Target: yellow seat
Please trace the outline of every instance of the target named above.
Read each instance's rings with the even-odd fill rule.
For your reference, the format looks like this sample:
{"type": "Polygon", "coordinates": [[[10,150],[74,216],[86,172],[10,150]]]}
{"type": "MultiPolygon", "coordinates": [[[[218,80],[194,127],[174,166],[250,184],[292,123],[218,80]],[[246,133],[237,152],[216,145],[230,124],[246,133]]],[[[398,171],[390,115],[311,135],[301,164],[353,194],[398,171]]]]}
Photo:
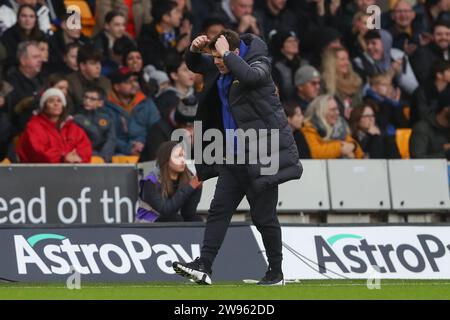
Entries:
{"type": "Polygon", "coordinates": [[[4,158],[6,159],[3,159],[0,163],[1,164],[5,165],[10,164],[11,164],[11,162],[8,158],[4,158]]]}
{"type": "Polygon", "coordinates": [[[92,156],[91,159],[90,163],[93,164],[104,164],[105,162],[103,158],[99,156],[92,156]]]}
{"type": "Polygon", "coordinates": [[[139,157],[137,156],[113,156],[112,159],[112,163],[119,164],[134,164],[138,163],[139,157]]]}
{"type": "Polygon", "coordinates": [[[401,154],[402,159],[409,159],[410,157],[409,146],[409,142],[412,131],[412,129],[397,129],[396,132],[396,143],[399,150],[400,156],[401,154]]]}
{"type": "Polygon", "coordinates": [[[80,0],[65,0],[64,2],[67,9],[70,5],[77,6],[80,10],[81,20],[82,32],[85,36],[89,37],[92,35],[95,24],[95,18],[92,13],[89,6],[86,1],[80,0]]]}

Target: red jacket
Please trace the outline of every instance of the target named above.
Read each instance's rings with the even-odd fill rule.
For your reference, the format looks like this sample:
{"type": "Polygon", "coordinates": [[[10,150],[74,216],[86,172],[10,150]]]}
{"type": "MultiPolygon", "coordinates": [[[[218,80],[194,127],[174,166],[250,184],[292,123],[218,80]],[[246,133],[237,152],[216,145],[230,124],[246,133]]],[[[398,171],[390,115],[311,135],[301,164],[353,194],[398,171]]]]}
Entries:
{"type": "Polygon", "coordinates": [[[92,150],[91,142],[85,132],[70,118],[63,124],[61,130],[57,130],[56,124],[51,122],[45,115],[40,114],[32,117],[27,125],[25,130],[21,136],[16,150],[20,160],[23,163],[60,163],[64,162],[64,157],[74,149],[82,159],[82,163],[89,163],[91,158],[92,150]]]}

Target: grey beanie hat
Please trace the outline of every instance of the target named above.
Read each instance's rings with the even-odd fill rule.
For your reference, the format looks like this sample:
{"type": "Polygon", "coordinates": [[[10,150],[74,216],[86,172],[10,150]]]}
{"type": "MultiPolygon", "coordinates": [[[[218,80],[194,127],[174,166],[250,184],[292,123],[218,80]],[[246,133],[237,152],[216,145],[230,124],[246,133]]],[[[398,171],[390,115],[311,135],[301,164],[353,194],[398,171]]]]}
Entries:
{"type": "Polygon", "coordinates": [[[315,78],[320,78],[320,73],[314,67],[309,65],[306,65],[301,67],[296,71],[295,76],[295,86],[299,86],[304,84],[305,83],[310,81],[315,78]]]}
{"type": "Polygon", "coordinates": [[[156,81],[158,85],[160,85],[165,82],[170,82],[169,78],[166,72],[158,70],[152,65],[149,65],[144,68],[143,72],[143,76],[145,81],[148,82],[152,79],[156,81]]]}

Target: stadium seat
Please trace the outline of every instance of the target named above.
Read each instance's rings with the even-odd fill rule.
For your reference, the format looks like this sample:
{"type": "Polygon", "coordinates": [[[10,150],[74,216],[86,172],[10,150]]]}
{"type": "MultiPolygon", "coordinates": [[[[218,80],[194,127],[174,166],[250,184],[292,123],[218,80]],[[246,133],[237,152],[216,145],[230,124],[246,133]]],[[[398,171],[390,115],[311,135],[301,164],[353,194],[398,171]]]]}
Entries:
{"type": "Polygon", "coordinates": [[[412,211],[424,212],[438,210],[450,210],[449,186],[448,177],[448,168],[446,159],[416,159],[412,160],[388,160],[389,174],[389,178],[391,190],[392,205],[394,210],[411,212],[412,211]]]}
{"type": "Polygon", "coordinates": [[[4,165],[11,164],[11,161],[7,158],[3,159],[0,163],[0,164],[4,165]]]}
{"type": "Polygon", "coordinates": [[[92,36],[94,27],[95,25],[95,18],[92,13],[86,1],[80,0],[66,0],[64,1],[66,8],[67,8],[72,5],[76,6],[80,8],[81,16],[82,33],[86,36],[88,37],[92,36]]]}
{"type": "Polygon", "coordinates": [[[329,184],[331,199],[331,206],[334,211],[349,212],[376,212],[391,209],[391,205],[388,180],[388,172],[386,160],[328,160],[328,170],[329,184]]]}
{"type": "Polygon", "coordinates": [[[409,159],[410,157],[409,146],[409,142],[412,131],[411,129],[397,129],[396,132],[396,142],[402,159],[409,159]]]}
{"type": "Polygon", "coordinates": [[[137,164],[139,159],[139,157],[137,156],[113,156],[112,159],[112,163],[117,164],[137,164]]]}
{"type": "Polygon", "coordinates": [[[94,164],[104,164],[105,162],[103,158],[99,156],[92,156],[91,158],[91,162],[89,163],[94,164]]]}

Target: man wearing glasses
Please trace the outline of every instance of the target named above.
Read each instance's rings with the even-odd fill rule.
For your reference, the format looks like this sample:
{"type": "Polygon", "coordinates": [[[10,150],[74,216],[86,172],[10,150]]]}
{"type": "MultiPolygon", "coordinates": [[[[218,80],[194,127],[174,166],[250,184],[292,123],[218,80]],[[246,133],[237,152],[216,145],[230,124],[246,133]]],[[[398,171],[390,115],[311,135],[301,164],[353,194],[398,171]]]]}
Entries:
{"type": "Polygon", "coordinates": [[[313,67],[309,65],[305,65],[297,70],[295,76],[294,81],[296,88],[296,92],[295,101],[298,106],[302,109],[302,112],[305,112],[310,102],[314,100],[321,92],[321,80],[320,73],[313,67]]]}
{"type": "Polygon", "coordinates": [[[109,114],[103,110],[105,94],[104,89],[93,86],[86,89],[83,98],[83,107],[74,117],[74,121],[86,132],[92,144],[93,155],[96,156],[102,157],[105,162],[111,162],[112,157],[116,146],[116,138],[113,123],[109,114]]]}

